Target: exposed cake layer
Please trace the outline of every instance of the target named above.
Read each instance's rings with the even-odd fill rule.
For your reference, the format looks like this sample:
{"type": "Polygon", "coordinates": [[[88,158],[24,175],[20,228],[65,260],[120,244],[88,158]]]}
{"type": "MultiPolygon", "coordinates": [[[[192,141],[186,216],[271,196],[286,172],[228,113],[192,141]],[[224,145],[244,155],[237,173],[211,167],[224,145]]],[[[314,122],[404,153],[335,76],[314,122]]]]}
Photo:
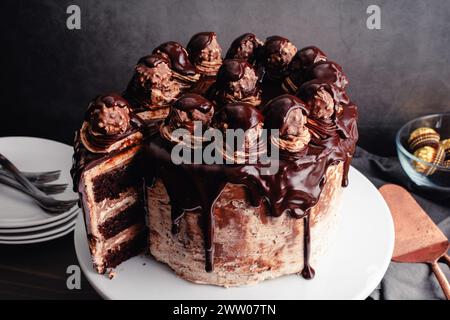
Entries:
{"type": "Polygon", "coordinates": [[[104,273],[107,268],[113,268],[127,259],[143,251],[145,247],[145,241],[147,237],[147,230],[144,224],[134,224],[108,239],[104,239],[100,240],[91,235],[88,236],[90,250],[92,255],[94,266],[99,273],[104,273]]]}
{"type": "Polygon", "coordinates": [[[112,200],[120,198],[125,190],[128,190],[138,183],[140,179],[137,166],[132,163],[132,160],[126,160],[123,164],[111,169],[107,168],[103,168],[108,171],[101,172],[92,178],[93,192],[95,202],[98,203],[106,199],[112,200]]]}
{"type": "Polygon", "coordinates": [[[95,165],[85,170],[82,175],[83,193],[83,199],[84,207],[88,212],[88,232],[93,234],[99,236],[97,228],[98,224],[118,213],[123,208],[128,207],[139,200],[139,178],[133,179],[134,183],[125,180],[132,175],[127,172],[138,170],[132,167],[137,165],[136,156],[142,146],[136,146],[119,153],[113,157],[105,158],[102,162],[101,160],[95,165]],[[112,177],[120,177],[123,181],[114,181],[112,177]]]}
{"type": "MultiPolygon", "coordinates": [[[[190,211],[181,217],[178,234],[171,233],[172,222],[170,201],[163,183],[159,178],[147,192],[149,219],[149,245],[151,254],[158,260],[168,264],[180,277],[193,282],[219,285],[224,287],[252,284],[282,275],[302,272],[305,264],[304,256],[305,250],[305,219],[295,219],[288,215],[277,217],[271,217],[266,206],[252,207],[246,188],[240,185],[227,184],[214,206],[214,247],[215,251],[214,268],[212,272],[205,272],[204,232],[201,227],[202,223],[199,219],[201,215],[199,210],[190,211]]],[[[326,182],[323,188],[319,202],[310,210],[310,235],[311,239],[310,256],[311,263],[315,264],[319,258],[327,249],[338,225],[338,216],[343,170],[343,164],[329,166],[326,175],[326,182]]]]}
{"type": "Polygon", "coordinates": [[[96,160],[83,172],[81,181],[82,185],[82,198],[85,215],[86,226],[89,237],[90,247],[95,267],[99,273],[105,272],[106,268],[115,266],[122,261],[141,251],[145,243],[145,237],[141,234],[145,232],[145,216],[142,199],[142,179],[139,175],[139,152],[142,146],[138,145],[120,152],[114,155],[96,160]]]}
{"type": "Polygon", "coordinates": [[[104,239],[108,239],[114,236],[122,231],[127,228],[135,224],[145,224],[145,215],[141,200],[137,202],[134,202],[131,206],[122,208],[123,209],[117,210],[116,214],[103,221],[98,227],[100,233],[104,239]]]}

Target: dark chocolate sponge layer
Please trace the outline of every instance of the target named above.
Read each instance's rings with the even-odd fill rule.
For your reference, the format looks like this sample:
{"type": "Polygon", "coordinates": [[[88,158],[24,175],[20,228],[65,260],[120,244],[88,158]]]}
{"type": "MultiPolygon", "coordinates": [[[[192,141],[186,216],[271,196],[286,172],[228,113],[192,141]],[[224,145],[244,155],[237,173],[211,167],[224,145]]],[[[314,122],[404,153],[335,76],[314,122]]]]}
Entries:
{"type": "Polygon", "coordinates": [[[139,235],[132,239],[123,243],[119,246],[115,247],[116,248],[110,250],[105,254],[104,258],[105,264],[105,268],[114,268],[122,262],[145,251],[146,249],[147,229],[143,228],[139,235]]]}
{"type": "Polygon", "coordinates": [[[100,202],[106,199],[118,199],[121,193],[130,187],[137,184],[140,179],[137,166],[133,164],[129,166],[122,166],[111,171],[102,174],[93,179],[94,188],[94,192],[95,202],[100,202]]]}
{"type": "Polygon", "coordinates": [[[136,202],[135,204],[114,216],[108,219],[99,226],[99,231],[105,239],[109,239],[127,228],[135,224],[145,224],[145,212],[143,206],[141,202],[136,202]]]}

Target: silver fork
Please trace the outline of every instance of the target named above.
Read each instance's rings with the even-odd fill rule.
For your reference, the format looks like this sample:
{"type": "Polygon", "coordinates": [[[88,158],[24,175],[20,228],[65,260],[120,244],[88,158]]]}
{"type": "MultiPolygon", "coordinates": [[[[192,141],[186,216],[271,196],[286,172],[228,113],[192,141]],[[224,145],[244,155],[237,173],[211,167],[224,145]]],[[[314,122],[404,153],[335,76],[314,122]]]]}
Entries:
{"type": "MultiPolygon", "coordinates": [[[[29,181],[7,158],[0,154],[0,163],[6,171],[7,171],[25,188],[24,192],[34,199],[38,204],[41,208],[50,213],[54,213],[56,214],[68,211],[71,208],[79,201],[77,200],[57,200],[53,198],[46,195],[29,181]]],[[[4,179],[5,184],[7,184],[4,179]]]]}
{"type": "MultiPolygon", "coordinates": [[[[35,183],[46,183],[54,181],[58,179],[61,173],[61,170],[55,170],[57,171],[36,172],[26,172],[22,171],[22,173],[30,182],[35,183]]],[[[0,169],[0,173],[2,173],[10,176],[13,178],[7,171],[1,168],[0,169]]]]}
{"type": "MultiPolygon", "coordinates": [[[[52,195],[57,194],[64,192],[67,188],[68,184],[49,184],[38,182],[32,182],[37,188],[43,192],[48,195],[52,195]]],[[[12,176],[2,171],[0,171],[0,177],[9,181],[9,183],[14,185],[13,187],[21,191],[23,188],[12,176]]]]}
{"type": "Polygon", "coordinates": [[[0,183],[9,186],[18,190],[26,194],[35,200],[40,207],[44,210],[50,213],[59,214],[67,211],[77,202],[70,200],[71,204],[69,205],[68,201],[61,201],[57,200],[47,197],[43,197],[32,192],[23,187],[19,184],[13,182],[9,179],[2,176],[0,176],[0,183]]]}

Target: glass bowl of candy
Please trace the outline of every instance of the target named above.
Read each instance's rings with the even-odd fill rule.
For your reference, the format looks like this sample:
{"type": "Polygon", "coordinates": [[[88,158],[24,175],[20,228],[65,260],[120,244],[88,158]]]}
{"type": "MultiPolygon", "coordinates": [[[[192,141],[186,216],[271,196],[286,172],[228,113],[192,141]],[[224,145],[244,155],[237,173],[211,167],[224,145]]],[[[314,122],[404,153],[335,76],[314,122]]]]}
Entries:
{"type": "Polygon", "coordinates": [[[450,193],[450,112],[423,116],[415,119],[407,123],[398,130],[396,137],[396,144],[399,160],[403,169],[413,182],[419,186],[431,188],[441,191],[450,193]]]}

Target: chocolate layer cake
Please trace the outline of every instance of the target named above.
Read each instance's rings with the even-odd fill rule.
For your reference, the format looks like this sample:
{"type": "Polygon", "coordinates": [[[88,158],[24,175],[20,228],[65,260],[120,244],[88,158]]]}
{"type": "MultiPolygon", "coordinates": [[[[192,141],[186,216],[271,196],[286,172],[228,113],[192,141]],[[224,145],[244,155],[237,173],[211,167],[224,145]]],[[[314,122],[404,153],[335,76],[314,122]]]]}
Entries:
{"type": "Polygon", "coordinates": [[[222,61],[222,49],[214,32],[203,32],[193,36],[185,48],[177,42],[166,42],[155,48],[152,54],[140,59],[123,98],[113,94],[96,97],[88,109],[85,120],[76,137],[73,176],[84,212],[94,264],[99,273],[146,249],[157,260],[167,264],[182,278],[194,282],[228,287],[250,284],[288,274],[297,273],[308,279],[314,278],[314,267],[326,251],[338,226],[340,197],[342,190],[348,183],[347,175],[357,139],[357,109],[345,92],[348,82],[342,68],[317,47],[307,47],[300,50],[287,38],[272,36],[261,42],[254,34],[244,34],[234,41],[222,61]],[[241,131],[245,136],[231,145],[225,138],[229,130],[241,131]],[[193,153],[180,162],[172,157],[179,146],[193,153]],[[203,155],[209,150],[215,161],[203,159],[193,163],[196,151],[203,155]],[[268,154],[270,162],[262,161],[268,154]]]}
{"type": "Polygon", "coordinates": [[[121,97],[115,94],[109,94],[95,98],[89,106],[86,119],[76,136],[75,147],[74,166],[72,170],[76,190],[80,195],[80,202],[84,212],[90,250],[93,258],[94,266],[99,273],[104,273],[106,268],[113,267],[132,256],[144,250],[146,237],[145,216],[143,206],[142,186],[143,182],[139,164],[142,146],[143,134],[140,128],[142,124],[131,113],[128,103],[121,97]]]}

